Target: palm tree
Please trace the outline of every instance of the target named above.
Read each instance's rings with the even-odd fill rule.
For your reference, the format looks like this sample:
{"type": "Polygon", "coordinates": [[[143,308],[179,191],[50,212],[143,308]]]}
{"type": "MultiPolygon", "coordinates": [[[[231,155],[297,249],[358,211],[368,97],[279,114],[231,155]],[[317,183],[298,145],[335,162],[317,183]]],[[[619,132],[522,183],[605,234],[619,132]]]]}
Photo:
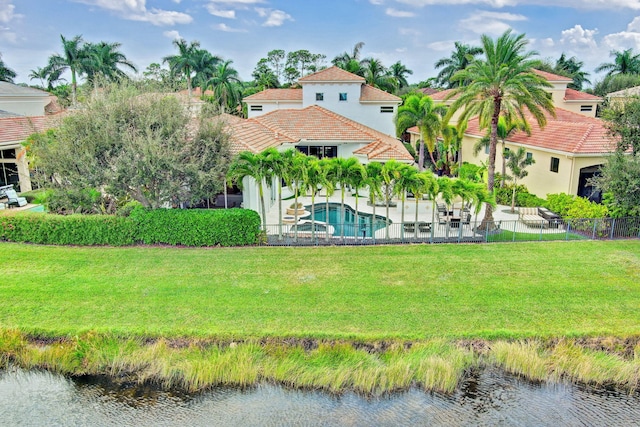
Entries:
{"type": "MultiPolygon", "coordinates": [[[[405,208],[406,194],[410,189],[420,185],[420,172],[413,167],[406,164],[402,164],[396,169],[395,174],[394,193],[401,198],[401,222],[402,226],[401,231],[401,238],[404,238],[405,208]]],[[[415,225],[413,226],[417,226],[417,220],[415,225]]]]}
{"type": "Polygon", "coordinates": [[[394,87],[394,80],[390,75],[388,71],[379,60],[372,58],[362,60],[361,65],[364,70],[364,77],[367,84],[389,92],[393,91],[394,87]]]}
{"type": "Polygon", "coordinates": [[[378,162],[372,162],[367,164],[365,168],[366,172],[366,184],[369,190],[369,195],[373,210],[372,221],[372,227],[371,232],[373,238],[375,228],[376,214],[377,197],[382,195],[382,185],[384,181],[382,173],[383,165],[378,162]]]}
{"type": "Polygon", "coordinates": [[[240,152],[230,165],[227,175],[239,188],[243,188],[243,179],[246,177],[252,178],[258,187],[263,229],[266,233],[266,209],[264,197],[264,181],[269,182],[272,176],[272,173],[266,160],[266,156],[261,153],[257,154],[248,151],[240,152]]]}
{"type": "Polygon", "coordinates": [[[365,43],[363,42],[359,42],[354,45],[352,53],[345,52],[335,57],[331,62],[336,66],[343,69],[347,70],[350,62],[354,61],[355,63],[359,63],[360,59],[360,53],[365,43]]]}
{"type": "Polygon", "coordinates": [[[525,178],[528,174],[526,167],[535,163],[535,161],[532,156],[528,156],[524,147],[519,147],[517,151],[511,151],[507,153],[507,166],[511,172],[511,178],[513,181],[513,186],[511,206],[511,212],[515,213],[515,200],[518,180],[525,178]]]}
{"type": "Polygon", "coordinates": [[[40,86],[44,88],[45,86],[45,81],[47,81],[48,74],[47,67],[38,67],[35,69],[31,69],[29,74],[28,77],[32,80],[36,79],[40,80],[40,86]]]}
{"type": "Polygon", "coordinates": [[[84,70],[87,75],[87,79],[95,84],[96,77],[99,76],[110,81],[116,81],[125,78],[127,74],[118,67],[123,66],[134,72],[137,72],[135,65],[127,59],[125,55],[119,51],[121,43],[109,43],[102,41],[96,44],[90,43],[85,44],[83,48],[87,57],[84,62],[84,70]]]}
{"type": "MultiPolygon", "coordinates": [[[[486,35],[481,36],[485,59],[475,61],[464,70],[457,72],[451,79],[461,82],[470,81],[469,85],[463,88],[459,87],[452,91],[450,98],[458,96],[451,106],[447,118],[460,108],[465,108],[458,121],[465,122],[471,117],[478,116],[481,128],[490,128],[490,138],[487,188],[490,194],[494,192],[496,147],[498,139],[498,122],[501,115],[509,122],[520,120],[524,123],[528,123],[525,116],[526,112],[530,113],[541,128],[546,124],[545,112],[555,115],[554,105],[545,88],[552,86],[546,80],[532,71],[530,58],[538,53],[534,51],[524,51],[528,42],[523,34],[514,36],[509,29],[495,41],[486,35]]],[[[493,224],[493,207],[487,203],[481,229],[493,224]]]]}
{"type": "Polygon", "coordinates": [[[587,77],[589,73],[582,70],[584,62],[579,60],[574,56],[567,58],[564,52],[556,62],[554,68],[554,72],[559,74],[566,73],[574,80],[567,86],[571,88],[580,91],[585,83],[591,83],[587,77]]]}
{"type": "Polygon", "coordinates": [[[357,237],[357,230],[359,226],[358,204],[359,198],[359,190],[365,186],[367,181],[366,168],[358,161],[350,166],[347,172],[349,184],[353,187],[355,194],[355,215],[354,236],[357,237]]]}
{"type": "Polygon", "coordinates": [[[68,68],[71,73],[72,105],[77,106],[77,77],[84,73],[87,60],[87,51],[85,48],[84,41],[80,35],[76,36],[69,40],[62,35],[60,35],[63,49],[63,55],[56,54],[50,57],[49,63],[52,68],[63,72],[68,68]]]}
{"type": "MultiPolygon", "coordinates": [[[[310,190],[311,196],[311,217],[312,237],[315,241],[315,196],[318,191],[318,189],[326,184],[325,177],[320,160],[311,156],[305,156],[305,171],[306,171],[302,185],[305,192],[310,190]]],[[[327,228],[325,230],[326,235],[328,235],[328,224],[326,224],[327,228]]]]}
{"type": "Polygon", "coordinates": [[[237,71],[230,66],[234,61],[228,60],[219,64],[214,70],[213,76],[208,81],[206,85],[207,87],[211,86],[213,89],[215,98],[219,104],[228,111],[232,111],[240,104],[241,96],[240,90],[238,88],[238,84],[240,84],[240,79],[237,71]]]}
{"type": "Polygon", "coordinates": [[[456,87],[466,82],[455,81],[455,82],[451,81],[451,77],[457,72],[465,69],[470,63],[474,61],[476,56],[480,55],[483,51],[481,47],[472,46],[458,42],[455,42],[455,49],[449,58],[442,58],[435,63],[435,69],[442,68],[436,78],[436,82],[440,85],[450,88],[456,87]]]}
{"type": "Polygon", "coordinates": [[[418,229],[419,207],[419,202],[426,193],[430,195],[433,193],[436,186],[436,179],[432,173],[423,171],[416,174],[414,178],[407,181],[407,190],[413,193],[415,201],[415,232],[417,237],[418,229]]]}
{"type": "MultiPolygon", "coordinates": [[[[530,133],[530,128],[528,123],[517,120],[513,122],[508,122],[502,115],[499,119],[498,124],[497,133],[502,145],[502,169],[501,173],[500,188],[504,187],[506,172],[506,157],[507,151],[506,146],[506,140],[518,131],[522,131],[530,133]]],[[[474,147],[474,155],[477,155],[481,149],[489,145],[490,137],[487,136],[478,141],[478,142],[474,147]]]]}
{"type": "Polygon", "coordinates": [[[389,69],[392,77],[395,79],[397,88],[401,89],[409,85],[407,79],[407,75],[412,75],[413,71],[409,69],[403,64],[399,61],[395,62],[397,63],[392,64],[389,69]]]}
{"type": "MultiPolygon", "coordinates": [[[[322,169],[324,175],[323,179],[324,181],[325,195],[325,221],[328,226],[329,223],[329,197],[334,194],[337,182],[333,173],[332,168],[331,162],[331,158],[326,157],[320,160],[320,165],[322,169]]],[[[329,241],[329,235],[327,232],[326,236],[326,240],[329,241]]]]}
{"type": "Polygon", "coordinates": [[[214,75],[218,66],[222,60],[219,56],[213,55],[205,49],[197,49],[194,53],[194,64],[192,70],[195,74],[193,78],[193,85],[201,87],[203,95],[209,85],[208,82],[214,75]]]}
{"type": "Polygon", "coordinates": [[[344,204],[345,194],[345,190],[349,183],[349,171],[357,162],[359,165],[359,161],[354,157],[346,159],[341,157],[337,157],[330,160],[329,165],[330,176],[329,180],[340,185],[341,195],[341,215],[339,222],[341,225],[341,237],[344,238],[344,226],[345,218],[344,220],[345,210],[344,204]]]}
{"type": "Polygon", "coordinates": [[[198,65],[198,59],[201,55],[199,52],[200,43],[197,41],[193,41],[189,45],[185,39],[173,40],[174,46],[178,49],[179,53],[177,55],[167,56],[163,58],[163,63],[168,63],[171,71],[172,75],[185,75],[187,82],[188,95],[191,99],[192,91],[192,87],[191,83],[192,79],[192,73],[198,65]]]}
{"type": "Polygon", "coordinates": [[[0,53],[0,81],[4,81],[6,82],[13,83],[13,80],[17,75],[14,70],[6,66],[6,65],[2,59],[2,55],[0,53]]]}
{"type": "Polygon", "coordinates": [[[614,62],[610,63],[603,63],[596,68],[595,72],[607,71],[607,76],[611,76],[617,74],[640,74],[640,54],[634,54],[632,47],[623,51],[616,51],[614,50],[610,52],[610,56],[614,56],[614,62]]]}
{"type": "Polygon", "coordinates": [[[386,222],[386,226],[385,235],[386,239],[389,239],[389,214],[390,200],[395,192],[394,187],[396,182],[399,178],[400,172],[405,165],[392,158],[383,165],[381,173],[385,188],[385,194],[386,222]]]}
{"type": "Polygon", "coordinates": [[[265,167],[271,171],[274,177],[277,177],[278,183],[278,216],[279,220],[278,225],[278,239],[282,241],[282,221],[283,217],[282,206],[282,182],[286,175],[288,168],[283,155],[275,147],[270,147],[263,151],[264,161],[265,167]]]}
{"type": "Polygon", "coordinates": [[[445,113],[446,109],[444,105],[435,103],[429,96],[412,95],[407,97],[403,105],[398,108],[398,112],[396,118],[396,131],[398,136],[402,135],[410,126],[418,126],[420,133],[418,165],[420,171],[424,169],[424,148],[426,143],[432,163],[436,164],[433,154],[438,136],[440,132],[442,117],[445,113]]]}

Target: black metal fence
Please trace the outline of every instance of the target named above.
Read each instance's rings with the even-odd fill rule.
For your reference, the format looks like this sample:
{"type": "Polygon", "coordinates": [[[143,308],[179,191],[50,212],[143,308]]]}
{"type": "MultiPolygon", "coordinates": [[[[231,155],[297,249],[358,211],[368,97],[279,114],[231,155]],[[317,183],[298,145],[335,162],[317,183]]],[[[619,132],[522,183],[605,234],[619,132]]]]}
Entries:
{"type": "Polygon", "coordinates": [[[297,226],[292,224],[267,225],[267,244],[277,246],[361,245],[401,244],[420,243],[481,243],[527,241],[582,240],[640,239],[640,216],[627,218],[613,218],[527,221],[515,220],[504,220],[486,224],[481,224],[480,220],[458,223],[449,221],[392,223],[387,226],[383,221],[362,229],[355,227],[351,224],[326,224],[319,221],[313,224],[309,221],[297,226]]]}

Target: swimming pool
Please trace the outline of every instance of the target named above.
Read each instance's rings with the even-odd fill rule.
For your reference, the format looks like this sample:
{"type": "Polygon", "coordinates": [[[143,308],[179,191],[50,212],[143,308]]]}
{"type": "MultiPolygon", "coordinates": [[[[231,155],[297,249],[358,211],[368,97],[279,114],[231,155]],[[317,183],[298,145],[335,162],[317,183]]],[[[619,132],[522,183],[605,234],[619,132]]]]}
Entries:
{"type": "MultiPolygon", "coordinates": [[[[342,212],[341,203],[329,203],[329,210],[327,219],[326,203],[316,203],[314,207],[315,213],[313,218],[317,221],[326,222],[334,227],[333,237],[342,236],[372,237],[376,231],[386,226],[386,217],[378,215],[377,214],[374,219],[373,214],[358,212],[358,220],[356,224],[355,210],[348,205],[344,205],[344,212],[342,212]]],[[[304,207],[307,211],[312,212],[311,205],[304,207]]]]}

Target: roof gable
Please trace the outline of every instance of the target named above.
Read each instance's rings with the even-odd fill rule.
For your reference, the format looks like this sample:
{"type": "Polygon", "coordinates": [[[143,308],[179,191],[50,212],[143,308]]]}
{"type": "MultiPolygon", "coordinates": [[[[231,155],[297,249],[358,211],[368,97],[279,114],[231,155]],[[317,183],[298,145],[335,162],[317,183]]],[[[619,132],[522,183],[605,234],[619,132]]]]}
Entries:
{"type": "Polygon", "coordinates": [[[243,101],[302,101],[303,97],[302,89],[283,89],[266,89],[260,92],[251,95],[244,98],[243,101]]]}
{"type": "Polygon", "coordinates": [[[49,93],[42,90],[13,84],[8,82],[0,81],[0,97],[4,96],[17,97],[48,97],[51,95],[49,93]]]}
{"type": "MultiPolygon", "coordinates": [[[[531,136],[524,132],[517,132],[508,138],[509,142],[545,149],[560,151],[573,154],[602,154],[610,152],[616,143],[609,137],[603,122],[599,119],[586,116],[556,107],[556,118],[546,113],[547,123],[544,128],[540,128],[531,114],[527,114],[527,119],[531,126],[531,136]]],[[[486,129],[480,129],[477,117],[469,120],[465,134],[477,137],[482,137],[486,135],[486,129]]]]}
{"type": "Polygon", "coordinates": [[[549,82],[565,82],[569,83],[573,82],[573,79],[568,77],[536,69],[532,69],[533,72],[547,80],[549,82]]]}
{"type": "Polygon", "coordinates": [[[367,84],[361,86],[361,91],[360,102],[375,102],[386,101],[391,102],[398,103],[402,102],[402,99],[394,95],[380,89],[367,84]]]}
{"type": "Polygon", "coordinates": [[[342,69],[336,66],[332,66],[323,70],[313,73],[303,77],[298,80],[299,83],[324,82],[351,82],[364,83],[366,80],[362,77],[342,69]]]}
{"type": "Polygon", "coordinates": [[[228,123],[231,134],[233,152],[245,151],[260,152],[269,147],[276,147],[286,143],[297,143],[302,141],[317,142],[352,142],[366,145],[353,153],[365,155],[371,160],[386,160],[392,158],[407,161],[414,160],[400,141],[394,138],[317,105],[313,105],[302,109],[279,109],[251,119],[244,119],[240,122],[236,121],[228,123]]]}

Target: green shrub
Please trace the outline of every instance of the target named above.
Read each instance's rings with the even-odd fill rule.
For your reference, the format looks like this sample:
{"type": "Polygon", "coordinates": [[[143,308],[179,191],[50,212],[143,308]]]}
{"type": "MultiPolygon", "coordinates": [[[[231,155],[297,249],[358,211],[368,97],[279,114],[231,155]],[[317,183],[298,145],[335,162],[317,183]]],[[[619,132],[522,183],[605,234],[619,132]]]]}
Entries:
{"type": "Polygon", "coordinates": [[[116,246],[131,245],[136,243],[136,224],[128,218],[105,215],[69,215],[37,214],[31,213],[0,217],[0,240],[44,244],[71,245],[109,245],[116,246]]]}
{"type": "Polygon", "coordinates": [[[63,215],[84,213],[85,214],[93,214],[106,213],[105,205],[109,205],[98,190],[89,188],[80,190],[72,189],[58,189],[50,191],[46,200],[46,205],[49,212],[63,215]]]}
{"type": "Polygon", "coordinates": [[[41,204],[45,203],[50,192],[49,190],[41,189],[36,189],[38,190],[33,190],[26,192],[21,193],[20,196],[25,198],[30,203],[41,204]]]}
{"type": "Polygon", "coordinates": [[[605,205],[599,204],[582,197],[568,195],[564,193],[557,194],[547,194],[547,200],[546,207],[559,215],[564,219],[600,218],[608,217],[608,210],[605,205]]]}
{"type": "Polygon", "coordinates": [[[547,203],[545,200],[533,194],[526,192],[521,193],[516,193],[516,202],[517,206],[524,207],[536,207],[543,206],[547,203]]]}
{"type": "Polygon", "coordinates": [[[121,246],[141,243],[150,244],[164,244],[194,246],[237,246],[259,244],[263,238],[260,229],[260,217],[255,211],[239,209],[221,210],[188,210],[168,209],[148,210],[138,207],[132,209],[130,216],[103,215],[67,215],[27,213],[0,217],[0,240],[6,241],[64,245],[104,245],[121,246]]]}
{"type": "Polygon", "coordinates": [[[571,204],[576,196],[572,196],[564,193],[560,193],[556,194],[547,194],[547,200],[546,207],[550,210],[565,218],[571,204]]]}
{"type": "Polygon", "coordinates": [[[138,239],[144,244],[162,244],[196,246],[238,246],[258,244],[260,235],[260,218],[256,211],[241,209],[215,210],[204,210],[162,209],[150,210],[141,208],[132,210],[130,217],[137,224],[138,239]]]}
{"type": "Polygon", "coordinates": [[[458,170],[458,177],[462,179],[466,179],[473,182],[484,182],[483,175],[485,168],[471,163],[464,162],[458,170]]]}

